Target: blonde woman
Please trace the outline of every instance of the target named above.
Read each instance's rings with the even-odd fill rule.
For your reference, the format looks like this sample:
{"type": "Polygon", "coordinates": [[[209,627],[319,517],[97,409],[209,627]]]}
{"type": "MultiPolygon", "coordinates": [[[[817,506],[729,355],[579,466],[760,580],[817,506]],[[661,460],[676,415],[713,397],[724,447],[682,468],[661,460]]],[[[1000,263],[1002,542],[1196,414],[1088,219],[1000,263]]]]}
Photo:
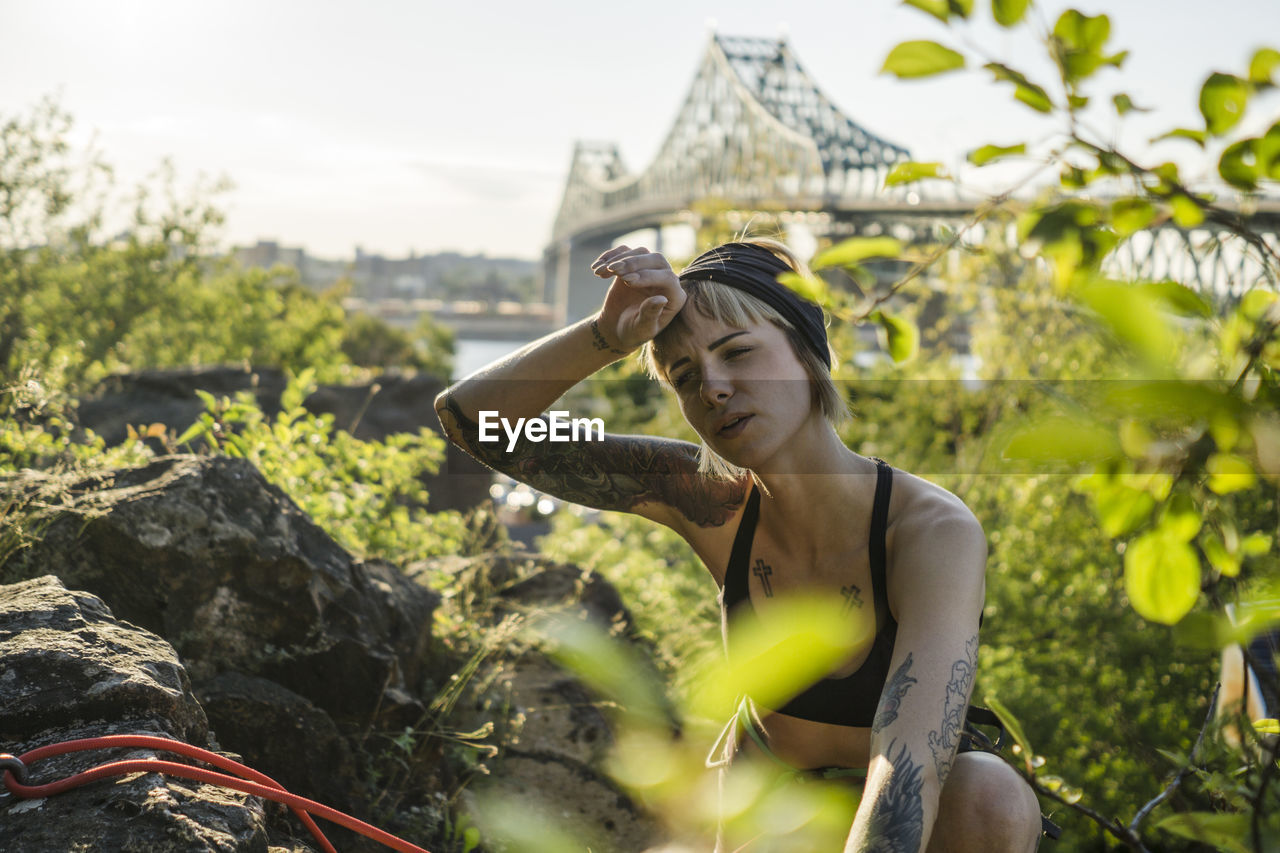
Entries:
{"type": "Polygon", "coordinates": [[[722,610],[749,609],[765,614],[775,600],[797,591],[827,593],[842,598],[852,618],[874,618],[875,641],[779,709],[743,704],[735,747],[763,752],[792,774],[850,778],[865,788],[846,843],[846,851],[967,851],[1028,853],[1037,847],[1042,825],[1035,795],[1009,766],[983,751],[958,753],[976,665],[986,554],[983,529],[963,502],[941,487],[846,447],[834,428],[846,410],[830,374],[830,355],[821,310],[777,282],[779,274],[802,269],[785,247],[771,242],[734,242],[706,252],[677,276],[661,253],[619,245],[599,257],[592,270],[611,282],[598,314],[536,341],[453,385],[435,401],[448,437],[481,461],[537,489],[595,508],[631,512],[672,528],[692,546],[719,587],[722,610]],[[481,418],[535,419],[574,384],[643,347],[652,372],[675,393],[684,416],[703,441],[701,447],[669,438],[606,435],[601,442],[485,441],[481,418]]]}

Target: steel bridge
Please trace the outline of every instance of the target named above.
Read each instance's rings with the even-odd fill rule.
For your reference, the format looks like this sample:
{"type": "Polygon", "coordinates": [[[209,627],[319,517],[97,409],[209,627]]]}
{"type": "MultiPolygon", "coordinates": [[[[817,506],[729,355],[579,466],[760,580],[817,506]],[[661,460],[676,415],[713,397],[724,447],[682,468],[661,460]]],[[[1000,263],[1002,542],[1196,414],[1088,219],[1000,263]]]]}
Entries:
{"type": "MultiPolygon", "coordinates": [[[[684,103],[654,161],[640,174],[628,172],[614,143],[576,143],[563,197],[543,259],[544,296],[561,322],[577,320],[597,310],[603,293],[600,281],[589,272],[589,263],[622,236],[638,230],[682,223],[697,225],[699,203],[713,200],[719,209],[769,212],[811,223],[821,236],[890,234],[907,243],[934,240],[940,227],[957,227],[974,213],[975,202],[926,192],[915,184],[885,189],[885,177],[895,163],[911,159],[908,149],[864,129],[833,104],[799,63],[785,39],[716,36],[712,36],[684,103]]],[[[1240,242],[1225,238],[1224,229],[1209,224],[1190,231],[1168,226],[1121,246],[1111,259],[1129,274],[1150,278],[1176,277],[1227,303],[1263,280],[1276,287],[1275,270],[1240,242]]],[[[1280,200],[1261,200],[1239,211],[1269,246],[1280,249],[1280,200]]]]}

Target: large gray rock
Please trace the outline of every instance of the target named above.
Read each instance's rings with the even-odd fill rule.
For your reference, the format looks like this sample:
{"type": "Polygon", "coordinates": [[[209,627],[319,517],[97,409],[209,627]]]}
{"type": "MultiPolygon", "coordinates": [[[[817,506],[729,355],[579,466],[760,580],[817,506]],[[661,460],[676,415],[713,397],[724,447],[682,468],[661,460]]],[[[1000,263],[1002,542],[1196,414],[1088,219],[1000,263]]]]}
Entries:
{"type": "MultiPolygon", "coordinates": [[[[114,618],[100,598],[66,590],[56,578],[47,576],[0,588],[0,751],[20,753],[51,742],[112,734],[150,734],[215,749],[203,712],[174,650],[155,635],[114,618]]],[[[101,781],[49,798],[26,801],[7,795],[0,797],[0,849],[13,853],[89,850],[177,853],[264,851],[283,843],[291,850],[311,849],[275,836],[262,801],[252,796],[209,785],[150,774],[101,781]]],[[[32,764],[32,784],[40,784],[78,772],[105,760],[103,752],[70,754],[32,764]]],[[[115,752],[110,758],[173,758],[169,755],[133,749],[115,752]]]]}
{"type": "Polygon", "coordinates": [[[2,579],[11,581],[55,571],[67,586],[98,594],[117,615],[161,635],[174,645],[197,684],[229,671],[267,678],[302,696],[340,722],[364,727],[376,718],[386,724],[406,724],[424,711],[417,698],[451,668],[433,652],[430,631],[438,596],[384,562],[355,560],[249,463],[232,457],[164,457],[142,467],[117,471],[106,481],[81,484],[80,489],[95,489],[96,514],[86,518],[73,513],[52,520],[39,541],[6,561],[2,579]]]}

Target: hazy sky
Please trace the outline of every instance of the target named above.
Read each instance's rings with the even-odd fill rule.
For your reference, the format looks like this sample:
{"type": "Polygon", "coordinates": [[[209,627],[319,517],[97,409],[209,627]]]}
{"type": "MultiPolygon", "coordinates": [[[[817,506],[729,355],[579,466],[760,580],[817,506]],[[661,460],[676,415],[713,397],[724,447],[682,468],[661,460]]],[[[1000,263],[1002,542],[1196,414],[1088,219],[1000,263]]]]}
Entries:
{"type": "MultiPolygon", "coordinates": [[[[575,139],[616,140],[630,169],[641,170],[651,161],[687,91],[713,26],[726,35],[788,36],[799,59],[838,106],[869,130],[910,148],[915,157],[958,164],[973,146],[1047,134],[1052,129],[977,70],[909,84],[877,73],[891,45],[908,37],[960,42],[929,17],[889,0],[679,2],[486,2],[275,0],[110,0],[0,0],[0,118],[25,111],[43,95],[54,93],[76,120],[76,140],[87,141],[92,133],[125,187],[145,177],[168,155],[184,181],[225,174],[237,187],[221,201],[230,216],[224,235],[231,244],[272,237],[323,256],[348,256],[356,245],[393,255],[449,249],[535,258],[548,238],[575,139]]],[[[1253,49],[1267,42],[1280,48],[1280,0],[1088,0],[1076,8],[1111,14],[1113,45],[1134,50],[1123,71],[1105,75],[1106,93],[1123,87],[1141,105],[1159,108],[1125,137],[1136,142],[1174,123],[1197,124],[1196,92],[1209,69],[1242,72],[1253,49]]],[[[964,36],[996,56],[1035,68],[1029,32],[1005,32],[983,22],[964,36]]],[[[1249,119],[1259,129],[1280,115],[1280,101],[1271,95],[1249,119]]],[[[1193,154],[1187,143],[1162,143],[1168,156],[1193,154]]],[[[1052,2],[1044,13],[1052,20],[1065,3],[1052,2]]],[[[989,0],[978,0],[985,19],[989,0]]]]}

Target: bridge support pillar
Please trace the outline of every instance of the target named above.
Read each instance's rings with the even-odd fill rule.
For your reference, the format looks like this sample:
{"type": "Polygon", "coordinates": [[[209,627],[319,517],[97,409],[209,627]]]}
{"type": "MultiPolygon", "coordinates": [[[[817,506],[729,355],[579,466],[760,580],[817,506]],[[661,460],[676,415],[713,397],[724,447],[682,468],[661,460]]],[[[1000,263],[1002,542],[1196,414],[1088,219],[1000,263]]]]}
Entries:
{"type": "Polygon", "coordinates": [[[547,248],[543,255],[544,298],[552,305],[557,322],[563,325],[575,322],[596,312],[602,302],[608,282],[595,276],[590,269],[591,262],[612,246],[613,237],[573,238],[556,242],[547,248]]]}

